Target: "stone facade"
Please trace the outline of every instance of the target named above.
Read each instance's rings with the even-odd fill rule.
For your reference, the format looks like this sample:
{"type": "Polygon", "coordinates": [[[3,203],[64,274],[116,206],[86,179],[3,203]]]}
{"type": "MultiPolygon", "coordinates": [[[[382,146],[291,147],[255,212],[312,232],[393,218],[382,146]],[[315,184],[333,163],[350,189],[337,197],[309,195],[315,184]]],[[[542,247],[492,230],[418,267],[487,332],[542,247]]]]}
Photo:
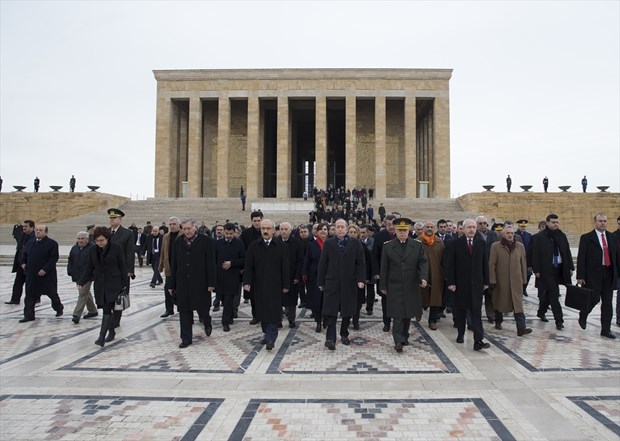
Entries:
{"type": "Polygon", "coordinates": [[[248,197],[299,197],[306,188],[336,186],[374,188],[377,197],[419,197],[418,185],[420,181],[428,182],[428,196],[440,198],[450,198],[450,152],[449,91],[450,69],[259,69],[255,70],[154,70],[157,90],[155,197],[181,197],[186,185],[188,197],[235,197],[243,185],[248,197]]]}
{"type": "Polygon", "coordinates": [[[24,192],[0,193],[0,224],[13,224],[27,219],[31,219],[38,223],[49,223],[72,217],[106,209],[110,207],[117,207],[127,202],[129,198],[97,192],[80,192],[70,193],[54,192],[44,193],[24,192]]]}

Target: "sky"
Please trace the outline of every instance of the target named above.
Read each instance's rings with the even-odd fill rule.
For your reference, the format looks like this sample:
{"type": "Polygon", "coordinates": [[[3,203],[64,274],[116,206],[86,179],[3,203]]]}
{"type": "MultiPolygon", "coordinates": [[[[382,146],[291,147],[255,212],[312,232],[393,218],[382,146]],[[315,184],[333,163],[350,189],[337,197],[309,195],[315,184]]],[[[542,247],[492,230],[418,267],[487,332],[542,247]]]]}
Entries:
{"type": "Polygon", "coordinates": [[[49,191],[49,185],[63,185],[66,192],[72,174],[77,178],[77,191],[85,191],[87,185],[100,185],[100,191],[140,199],[154,196],[156,84],[152,71],[162,69],[293,68],[453,68],[450,90],[451,196],[480,191],[485,183],[504,189],[506,175],[511,174],[514,192],[521,185],[533,185],[533,191],[542,191],[542,178],[548,175],[551,192],[566,184],[579,191],[582,176],[588,176],[590,190],[602,184],[620,192],[620,2],[616,1],[375,2],[369,1],[208,2],[124,1],[0,1],[0,174],[5,192],[15,185],[26,185],[31,192],[35,175],[41,179],[41,191],[49,191]]]}

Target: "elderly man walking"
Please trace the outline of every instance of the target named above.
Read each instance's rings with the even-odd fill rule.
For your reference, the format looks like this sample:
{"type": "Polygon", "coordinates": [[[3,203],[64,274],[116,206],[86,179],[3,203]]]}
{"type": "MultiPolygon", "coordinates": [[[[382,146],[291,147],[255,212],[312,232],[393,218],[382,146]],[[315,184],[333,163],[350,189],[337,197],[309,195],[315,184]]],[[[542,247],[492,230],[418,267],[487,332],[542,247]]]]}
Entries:
{"type": "MultiPolygon", "coordinates": [[[[81,276],[88,263],[90,249],[95,245],[89,239],[88,232],[82,231],[77,234],[77,243],[71,248],[68,259],[67,273],[76,284],[80,281],[81,276]]],[[[78,324],[82,313],[86,306],[88,313],[82,318],[87,319],[98,316],[97,309],[91,291],[92,279],[87,281],[78,288],[78,299],[74,309],[72,319],[73,323],[78,324]]]]}
{"type": "Polygon", "coordinates": [[[176,301],[180,317],[180,329],[181,343],[178,348],[185,348],[192,344],[193,332],[192,333],[193,311],[197,311],[205,327],[206,336],[211,336],[212,328],[210,312],[211,302],[211,294],[215,289],[216,281],[215,247],[212,240],[206,236],[198,234],[196,221],[192,219],[187,219],[182,222],[182,230],[183,236],[177,238],[172,245],[171,275],[169,282],[170,293],[176,301]]]}
{"type": "Polygon", "coordinates": [[[282,242],[274,239],[275,225],[270,219],[263,219],[260,224],[261,239],[251,242],[247,250],[243,279],[243,287],[246,292],[252,292],[255,304],[256,321],[260,321],[264,335],[261,343],[266,345],[266,350],[272,350],[278,335],[278,327],[282,319],[282,296],[289,291],[290,285],[289,259],[287,245],[282,242]]]}
{"type": "Polygon", "coordinates": [[[338,219],[335,224],[335,236],[325,241],[324,247],[320,258],[318,270],[318,287],[324,292],[322,312],[327,325],[325,346],[331,350],[335,350],[337,316],[340,310],[342,321],[340,330],[341,342],[345,345],[350,345],[348,327],[357,307],[357,289],[365,288],[366,274],[366,267],[364,253],[362,246],[358,239],[349,237],[347,233],[347,223],[342,219],[338,219]]]}
{"type": "Polygon", "coordinates": [[[527,265],[525,248],[523,244],[515,240],[515,234],[513,225],[507,225],[502,231],[502,237],[500,241],[494,243],[491,247],[489,262],[489,278],[490,286],[493,290],[493,304],[495,308],[495,329],[502,330],[503,314],[514,311],[518,337],[529,334],[533,331],[526,327],[526,319],[523,307],[523,286],[527,278],[527,265]]]}

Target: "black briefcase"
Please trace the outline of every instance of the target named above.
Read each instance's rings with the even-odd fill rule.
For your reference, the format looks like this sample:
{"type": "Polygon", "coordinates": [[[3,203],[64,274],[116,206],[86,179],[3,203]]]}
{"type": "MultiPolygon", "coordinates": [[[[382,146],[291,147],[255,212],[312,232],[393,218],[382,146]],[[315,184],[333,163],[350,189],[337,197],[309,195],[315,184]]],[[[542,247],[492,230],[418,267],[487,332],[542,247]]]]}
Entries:
{"type": "Polygon", "coordinates": [[[594,290],[582,287],[575,285],[568,285],[567,287],[565,299],[565,306],[579,310],[588,310],[590,303],[593,299],[594,295],[594,290]]]}

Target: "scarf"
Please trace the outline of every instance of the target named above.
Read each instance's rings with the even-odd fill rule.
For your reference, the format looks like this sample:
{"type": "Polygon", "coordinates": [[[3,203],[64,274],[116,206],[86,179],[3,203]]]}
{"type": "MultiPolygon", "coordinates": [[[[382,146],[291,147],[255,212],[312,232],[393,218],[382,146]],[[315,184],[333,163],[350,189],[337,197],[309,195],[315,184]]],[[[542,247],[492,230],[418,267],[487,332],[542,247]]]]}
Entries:
{"type": "Polygon", "coordinates": [[[515,240],[511,241],[509,241],[503,237],[501,239],[501,243],[504,247],[508,249],[509,253],[513,251],[516,247],[516,242],[515,240]]]}
{"type": "Polygon", "coordinates": [[[341,256],[342,255],[344,255],[346,245],[349,239],[349,235],[345,235],[342,240],[337,238],[337,241],[341,256]]]}
{"type": "Polygon", "coordinates": [[[197,230],[191,238],[187,238],[184,234],[184,243],[187,248],[187,249],[191,249],[193,242],[198,236],[197,230]]]}
{"type": "Polygon", "coordinates": [[[322,251],[324,246],[324,241],[318,236],[316,236],[316,240],[318,245],[319,245],[320,250],[322,251]]]}
{"type": "Polygon", "coordinates": [[[426,232],[423,232],[420,236],[420,237],[423,242],[424,243],[430,247],[431,247],[434,245],[436,237],[434,234],[427,236],[426,232]]]}

